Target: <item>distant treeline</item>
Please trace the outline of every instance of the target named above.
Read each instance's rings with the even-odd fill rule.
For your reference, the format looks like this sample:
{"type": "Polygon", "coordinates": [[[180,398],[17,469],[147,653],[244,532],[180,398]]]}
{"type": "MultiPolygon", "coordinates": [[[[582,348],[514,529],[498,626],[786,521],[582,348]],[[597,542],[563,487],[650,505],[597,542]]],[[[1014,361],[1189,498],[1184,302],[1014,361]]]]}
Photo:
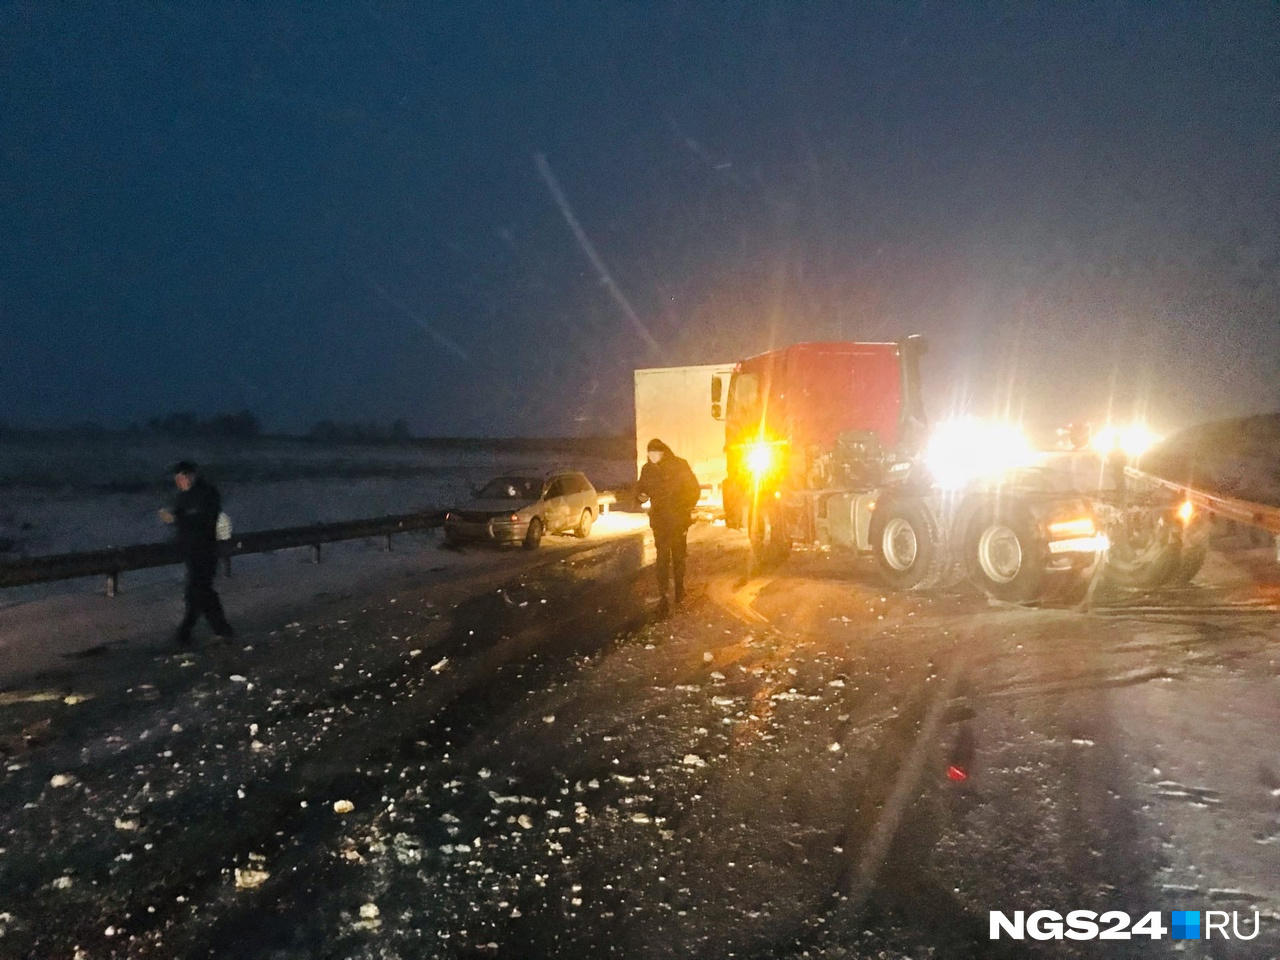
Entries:
{"type": "Polygon", "coordinates": [[[406,420],[398,419],[387,425],[373,421],[355,422],[343,422],[325,419],[316,423],[311,427],[306,436],[310,439],[326,442],[341,441],[339,442],[384,441],[392,440],[399,441],[414,439],[406,420]]]}

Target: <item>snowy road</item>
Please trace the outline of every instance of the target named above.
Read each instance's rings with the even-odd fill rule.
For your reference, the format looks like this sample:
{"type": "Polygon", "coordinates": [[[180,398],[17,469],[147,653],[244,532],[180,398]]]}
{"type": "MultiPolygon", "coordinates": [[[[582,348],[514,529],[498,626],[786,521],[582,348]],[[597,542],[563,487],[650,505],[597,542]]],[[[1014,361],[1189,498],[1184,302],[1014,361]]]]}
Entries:
{"type": "Polygon", "coordinates": [[[1280,656],[1276,566],[1246,544],[1224,540],[1196,586],[1086,613],[993,607],[970,593],[929,599],[885,594],[866,569],[816,555],[797,555],[772,574],[746,581],[744,545],[733,532],[699,527],[691,554],[692,597],[671,619],[654,619],[643,539],[626,535],[529,554],[482,552],[438,565],[425,554],[397,559],[396,576],[311,598],[301,612],[246,604],[241,641],[174,656],[153,643],[118,644],[0,687],[0,957],[699,957],[1272,956],[1280,952],[1280,747],[1280,656]],[[1222,909],[1262,915],[1262,934],[1253,941],[988,941],[988,910],[1125,910],[1222,909]]]}

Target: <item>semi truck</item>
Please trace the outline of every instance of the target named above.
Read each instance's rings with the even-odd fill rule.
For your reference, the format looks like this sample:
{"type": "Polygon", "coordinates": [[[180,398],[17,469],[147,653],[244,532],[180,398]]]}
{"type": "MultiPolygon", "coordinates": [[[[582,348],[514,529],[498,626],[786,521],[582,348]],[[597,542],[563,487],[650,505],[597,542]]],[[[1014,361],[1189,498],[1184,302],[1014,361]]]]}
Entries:
{"type": "Polygon", "coordinates": [[[659,438],[689,463],[699,481],[702,491],[698,512],[712,519],[720,516],[723,508],[722,489],[726,473],[725,436],[718,408],[708,412],[705,402],[708,381],[720,382],[722,392],[733,372],[733,363],[638,369],[634,374],[634,383],[637,474],[646,460],[646,445],[650,439],[659,438]]]}
{"type": "Polygon", "coordinates": [[[1016,425],[963,418],[929,427],[922,402],[920,364],[926,343],[916,336],[885,343],[802,343],[738,361],[729,377],[711,379],[711,416],[722,421],[726,469],[722,495],[727,524],[747,529],[757,565],[778,562],[796,543],[872,555],[886,584],[898,590],[926,590],[970,580],[993,598],[1020,603],[1081,593],[1101,562],[1109,576],[1124,585],[1153,587],[1174,579],[1190,580],[1204,558],[1205,531],[1192,503],[1156,486],[1126,483],[1125,467],[1132,465],[1133,449],[1097,449],[1077,432],[1069,449],[1034,449],[1016,425]]]}

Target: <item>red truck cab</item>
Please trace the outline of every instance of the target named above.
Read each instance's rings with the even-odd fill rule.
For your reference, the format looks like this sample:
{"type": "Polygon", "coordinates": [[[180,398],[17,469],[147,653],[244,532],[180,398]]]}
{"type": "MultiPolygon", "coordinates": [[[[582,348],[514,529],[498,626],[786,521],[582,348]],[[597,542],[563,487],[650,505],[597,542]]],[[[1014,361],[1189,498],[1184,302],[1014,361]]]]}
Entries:
{"type": "Polygon", "coordinates": [[[814,486],[812,469],[814,458],[832,449],[842,436],[858,431],[873,434],[882,450],[913,454],[924,434],[924,417],[919,388],[918,356],[924,351],[922,338],[914,337],[900,343],[806,342],[742,360],[735,365],[724,409],[727,469],[726,514],[731,524],[741,523],[749,494],[781,497],[783,491],[814,486]]]}

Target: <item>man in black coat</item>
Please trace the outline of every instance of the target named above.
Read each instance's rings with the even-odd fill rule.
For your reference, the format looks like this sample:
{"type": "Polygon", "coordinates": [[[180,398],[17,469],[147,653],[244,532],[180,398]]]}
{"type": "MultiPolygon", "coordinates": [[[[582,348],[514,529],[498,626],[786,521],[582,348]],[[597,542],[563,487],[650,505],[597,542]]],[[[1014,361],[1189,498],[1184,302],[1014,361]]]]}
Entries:
{"type": "Polygon", "coordinates": [[[686,538],[692,511],[698,502],[701,492],[699,483],[687,461],[676,456],[666,444],[657,438],[647,444],[648,460],[642,468],[636,489],[638,497],[642,503],[647,499],[650,503],[650,521],[656,549],[656,568],[661,608],[666,609],[668,602],[668,576],[673,581],[675,603],[683,598],[687,545],[686,538]]]}
{"type": "Polygon", "coordinates": [[[193,627],[202,614],[220,638],[228,639],[234,636],[234,631],[227,621],[219,597],[212,586],[217,564],[217,524],[221,509],[220,495],[214,486],[199,476],[197,465],[188,461],[181,461],[172,468],[175,484],[179,492],[172,511],[161,510],[162,521],[176,525],[176,542],[186,564],[185,615],[174,637],[181,646],[191,643],[193,627]]]}

